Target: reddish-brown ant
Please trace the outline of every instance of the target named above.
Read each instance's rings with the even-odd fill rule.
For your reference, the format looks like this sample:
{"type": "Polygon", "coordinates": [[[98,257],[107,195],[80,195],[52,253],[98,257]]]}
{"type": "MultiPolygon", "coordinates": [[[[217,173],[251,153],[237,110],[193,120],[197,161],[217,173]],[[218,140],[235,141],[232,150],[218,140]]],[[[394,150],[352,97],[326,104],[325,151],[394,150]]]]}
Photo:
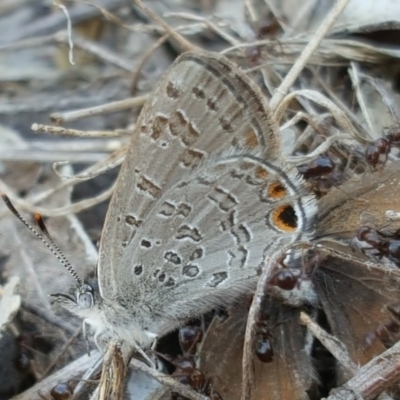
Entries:
{"type": "Polygon", "coordinates": [[[269,316],[264,310],[260,310],[258,314],[257,318],[255,322],[256,327],[255,348],[255,353],[257,357],[261,362],[266,363],[272,362],[274,355],[270,338],[270,334],[268,326],[268,322],[269,316]]]}
{"type": "Polygon", "coordinates": [[[386,137],[379,138],[375,140],[368,145],[366,149],[365,156],[368,163],[375,169],[377,165],[380,161],[382,156],[384,156],[384,160],[381,162],[384,164],[386,163],[388,156],[391,150],[392,146],[400,146],[400,127],[392,127],[385,136],[386,137]]]}
{"type": "Polygon", "coordinates": [[[341,173],[337,171],[336,166],[332,159],[326,155],[320,155],[319,157],[312,161],[308,164],[299,166],[298,169],[299,173],[308,181],[312,184],[312,188],[314,192],[317,196],[319,198],[325,195],[329,190],[332,186],[336,186],[340,182],[341,178],[341,173]]]}
{"type": "Polygon", "coordinates": [[[326,176],[330,174],[334,171],[335,167],[334,163],[330,157],[322,155],[308,164],[304,165],[298,167],[299,173],[303,175],[305,179],[320,178],[326,176]]]}
{"type": "MultiPolygon", "coordinates": [[[[372,228],[368,226],[362,226],[357,230],[356,238],[361,242],[367,243],[370,247],[370,249],[376,250],[375,256],[379,258],[386,257],[388,258],[397,265],[400,265],[400,231],[398,230],[394,232],[389,234],[372,228]]],[[[363,249],[367,251],[367,248],[363,249]]]]}
{"type": "Polygon", "coordinates": [[[289,290],[287,291],[293,290],[296,285],[299,286],[299,281],[303,273],[298,269],[285,268],[280,270],[276,273],[269,279],[267,283],[273,286],[276,286],[283,290],[289,290]]]}
{"type": "MultiPolygon", "coordinates": [[[[205,375],[196,365],[195,354],[197,346],[201,341],[203,337],[203,330],[201,326],[197,325],[187,325],[180,328],[178,333],[181,350],[185,354],[170,362],[175,366],[175,369],[171,376],[178,380],[181,383],[188,385],[197,392],[210,396],[211,399],[218,400],[222,400],[222,399],[218,392],[214,389],[210,379],[207,379],[205,375]]],[[[173,392],[171,395],[171,400],[184,400],[185,398],[178,394],[173,392]]]]}

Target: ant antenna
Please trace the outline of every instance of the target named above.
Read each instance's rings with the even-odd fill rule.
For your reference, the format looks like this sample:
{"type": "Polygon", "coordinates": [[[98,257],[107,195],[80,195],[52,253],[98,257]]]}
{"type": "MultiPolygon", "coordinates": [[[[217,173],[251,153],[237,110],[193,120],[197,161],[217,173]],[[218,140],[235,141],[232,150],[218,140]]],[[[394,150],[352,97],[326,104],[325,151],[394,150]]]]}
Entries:
{"type": "Polygon", "coordinates": [[[37,232],[21,215],[15,208],[7,195],[1,192],[1,196],[5,204],[12,213],[47,247],[60,262],[71,274],[80,286],[84,286],[82,281],[60,249],[56,244],[50,235],[44,223],[42,216],[39,214],[35,214],[34,217],[39,227],[47,239],[48,241],[45,240],[42,235],[37,232]]]}

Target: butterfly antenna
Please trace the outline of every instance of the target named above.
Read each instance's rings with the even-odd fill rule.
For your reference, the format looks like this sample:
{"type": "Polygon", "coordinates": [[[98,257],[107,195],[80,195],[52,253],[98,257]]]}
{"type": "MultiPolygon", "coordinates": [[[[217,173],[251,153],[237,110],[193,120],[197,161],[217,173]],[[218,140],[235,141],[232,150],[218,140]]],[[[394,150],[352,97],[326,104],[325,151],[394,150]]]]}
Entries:
{"type": "Polygon", "coordinates": [[[5,204],[12,213],[44,244],[70,273],[80,286],[83,286],[83,283],[74,269],[70,263],[64,255],[61,250],[56,244],[50,235],[44,223],[42,216],[39,214],[35,214],[34,217],[40,229],[44,235],[47,239],[47,242],[43,237],[43,236],[34,229],[21,215],[15,208],[7,195],[1,192],[1,196],[5,204]]]}

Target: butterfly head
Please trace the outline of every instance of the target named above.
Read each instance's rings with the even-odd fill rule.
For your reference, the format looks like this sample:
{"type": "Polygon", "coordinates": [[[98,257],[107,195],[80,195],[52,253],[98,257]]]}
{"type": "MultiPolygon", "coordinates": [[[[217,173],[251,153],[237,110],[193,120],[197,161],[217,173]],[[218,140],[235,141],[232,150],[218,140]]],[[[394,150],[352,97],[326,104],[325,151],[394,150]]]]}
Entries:
{"type": "Polygon", "coordinates": [[[100,295],[97,277],[91,277],[85,280],[86,283],[79,282],[76,286],[71,288],[68,292],[68,294],[60,293],[50,295],[55,298],[54,303],[59,305],[65,309],[82,318],[90,318],[99,311],[101,310],[102,299],[100,295]]]}

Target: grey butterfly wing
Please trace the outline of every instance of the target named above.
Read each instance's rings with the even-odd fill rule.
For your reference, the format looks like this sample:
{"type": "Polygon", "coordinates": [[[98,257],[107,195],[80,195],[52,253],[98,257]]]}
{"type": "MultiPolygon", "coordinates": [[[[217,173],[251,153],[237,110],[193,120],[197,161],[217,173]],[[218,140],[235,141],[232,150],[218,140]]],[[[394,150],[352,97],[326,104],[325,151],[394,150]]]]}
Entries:
{"type": "Polygon", "coordinates": [[[182,180],[164,194],[154,207],[128,246],[133,250],[134,257],[128,252],[123,255],[122,265],[127,266],[119,274],[120,296],[131,299],[127,306],[135,316],[145,305],[151,308],[146,326],[152,333],[159,329],[164,333],[175,324],[197,316],[218,305],[226,305],[240,294],[254,289],[258,274],[264,263],[266,254],[279,250],[286,244],[297,240],[309,230],[300,216],[308,211],[312,200],[300,189],[290,184],[295,181],[302,182],[295,174],[287,175],[264,160],[251,155],[233,154],[210,162],[192,173],[188,180],[182,180]]]}
{"type": "Polygon", "coordinates": [[[268,141],[268,156],[275,159],[278,146],[276,136],[276,127],[271,125],[268,106],[261,101],[255,103],[254,98],[262,98],[259,89],[245,76],[237,76],[233,85],[229,82],[237,69],[233,63],[217,55],[203,55],[186,53],[175,61],[162,78],[151,97],[140,114],[124,164],[118,178],[118,184],[110,205],[102,235],[98,271],[102,295],[111,297],[118,292],[116,277],[127,240],[133,235],[162,193],[179,180],[190,174],[193,168],[211,155],[230,148],[234,145],[244,145],[248,147],[264,149],[268,141]],[[226,82],[221,85],[221,73],[226,75],[226,82]],[[239,100],[236,93],[241,93],[239,100]]]}

